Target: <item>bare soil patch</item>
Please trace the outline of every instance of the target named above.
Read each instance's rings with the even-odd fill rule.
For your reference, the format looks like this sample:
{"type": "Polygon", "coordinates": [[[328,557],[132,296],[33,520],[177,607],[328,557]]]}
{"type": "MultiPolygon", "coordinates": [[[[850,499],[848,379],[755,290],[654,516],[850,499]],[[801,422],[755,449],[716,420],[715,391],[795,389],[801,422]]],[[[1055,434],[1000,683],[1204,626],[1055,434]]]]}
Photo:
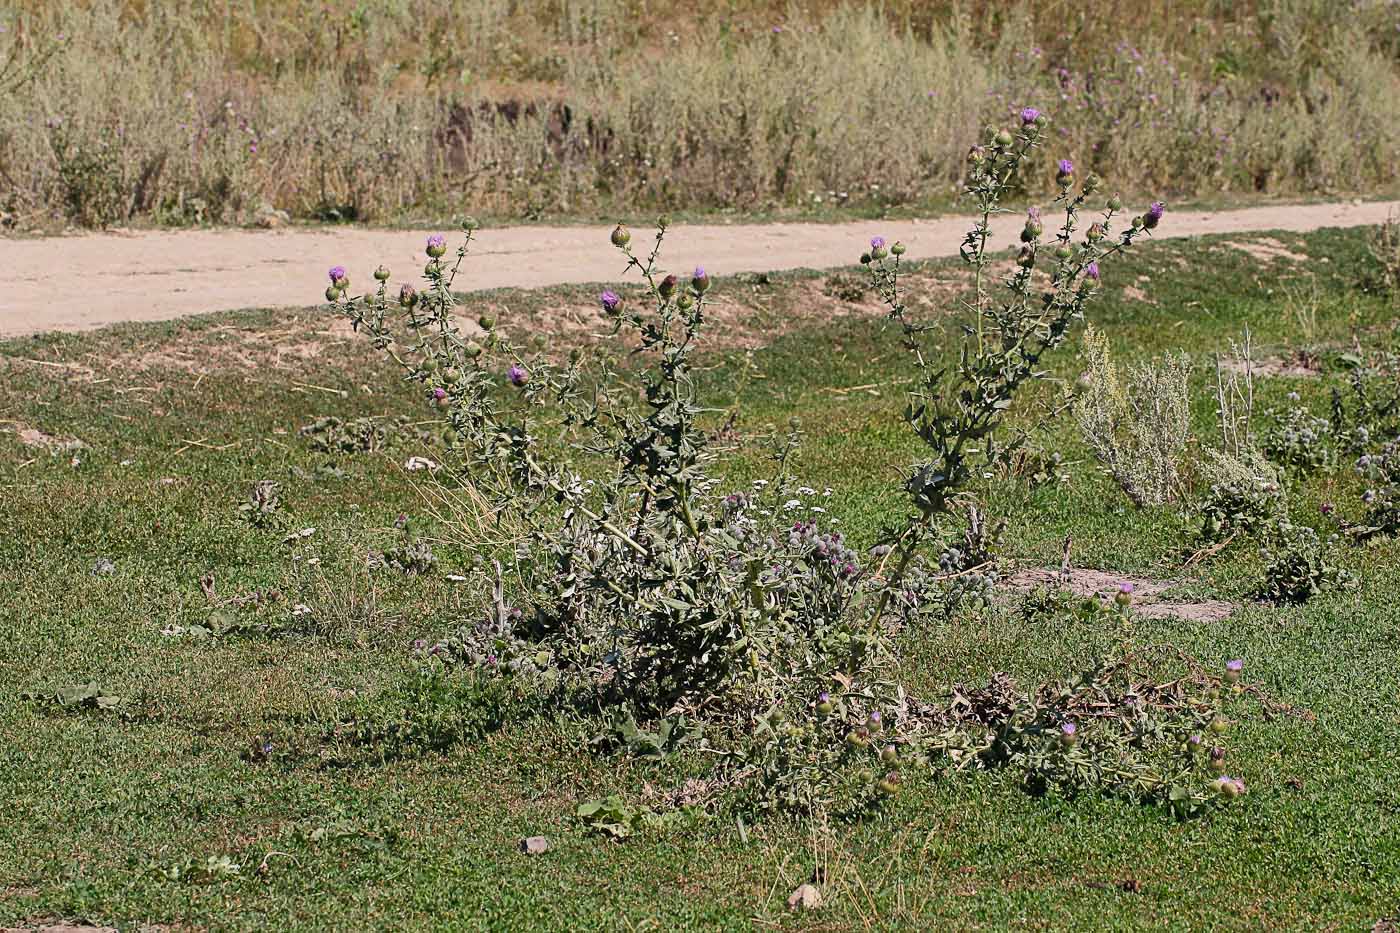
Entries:
{"type": "Polygon", "coordinates": [[[1133,586],[1133,608],[1136,616],[1147,619],[1170,619],[1199,622],[1219,621],[1229,617],[1235,609],[1234,604],[1220,600],[1174,600],[1163,597],[1173,586],[1171,582],[1145,579],[1119,573],[1085,568],[1070,568],[1067,573],[1046,568],[1032,568],[1018,571],[1007,578],[1006,584],[1014,590],[1027,591],[1040,587],[1065,589],[1082,598],[1111,599],[1125,582],[1133,586]]]}
{"type": "Polygon", "coordinates": [[[1229,247],[1240,250],[1261,261],[1271,263],[1280,260],[1295,263],[1307,262],[1308,256],[1292,251],[1284,244],[1272,237],[1226,243],[1229,247]]]}

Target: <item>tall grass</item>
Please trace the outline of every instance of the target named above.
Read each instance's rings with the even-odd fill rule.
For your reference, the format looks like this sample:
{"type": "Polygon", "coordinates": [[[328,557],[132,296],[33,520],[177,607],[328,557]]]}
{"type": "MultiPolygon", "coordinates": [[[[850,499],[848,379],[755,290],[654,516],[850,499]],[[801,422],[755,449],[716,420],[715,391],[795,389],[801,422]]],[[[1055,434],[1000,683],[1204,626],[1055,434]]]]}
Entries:
{"type": "Polygon", "coordinates": [[[575,0],[439,2],[424,0],[0,0],[0,209],[22,223],[246,222],[279,208],[297,217],[383,221],[471,212],[514,218],[690,209],[910,205],[945,202],[955,194],[964,162],[956,141],[1030,103],[1054,113],[1057,151],[1120,181],[1128,192],[1186,196],[1212,192],[1324,193],[1375,190],[1395,184],[1400,146],[1400,11],[1382,0],[1142,0],[1110,11],[1047,0],[981,5],[894,0],[880,7],[814,2],[804,12],[760,0],[575,0]]]}

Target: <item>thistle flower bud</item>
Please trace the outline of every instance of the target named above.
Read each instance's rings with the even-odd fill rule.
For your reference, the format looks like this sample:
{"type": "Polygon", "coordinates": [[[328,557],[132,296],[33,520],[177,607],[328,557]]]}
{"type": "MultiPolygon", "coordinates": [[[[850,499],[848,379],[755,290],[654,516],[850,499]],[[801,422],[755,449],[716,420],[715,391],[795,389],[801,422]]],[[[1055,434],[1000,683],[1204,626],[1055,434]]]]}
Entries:
{"type": "Polygon", "coordinates": [[[1076,723],[1070,721],[1066,721],[1059,726],[1059,740],[1061,744],[1066,747],[1071,747],[1076,744],[1078,740],[1076,723]]]}
{"type": "Polygon", "coordinates": [[[845,740],[852,748],[864,748],[868,743],[868,731],[862,728],[851,730],[847,734],[845,740]]]}
{"type": "Polygon", "coordinates": [[[696,293],[703,294],[709,289],[711,282],[704,268],[697,266],[692,277],[691,284],[696,293]]]}
{"type": "Polygon", "coordinates": [[[385,265],[379,265],[373,273],[374,278],[378,281],[383,282],[387,281],[390,277],[390,271],[385,265]]]}
{"type": "Polygon", "coordinates": [[[1226,668],[1224,678],[1226,682],[1231,684],[1238,683],[1241,677],[1243,664],[1242,659],[1232,659],[1226,663],[1226,668]]]}
{"type": "Polygon", "coordinates": [[[694,306],[695,299],[690,292],[684,291],[677,296],[676,300],[677,306],[680,310],[684,311],[688,310],[694,306]]]}
{"type": "Polygon", "coordinates": [[[1098,242],[1105,238],[1106,232],[1105,228],[1101,223],[1095,222],[1089,228],[1086,235],[1089,242],[1098,242]]]}
{"type": "Polygon", "coordinates": [[[418,295],[415,288],[410,283],[404,283],[401,287],[399,295],[399,300],[400,304],[406,307],[412,307],[418,302],[418,295]]]}
{"type": "Polygon", "coordinates": [[[433,234],[428,238],[426,246],[426,254],[433,259],[438,259],[445,255],[446,251],[446,241],[444,235],[440,234],[433,234]]]}
{"type": "Polygon", "coordinates": [[[444,270],[443,264],[436,259],[432,259],[424,266],[424,276],[431,279],[441,275],[444,270]]]}
{"type": "Polygon", "coordinates": [[[885,746],[880,753],[881,761],[887,764],[894,763],[897,759],[898,753],[895,745],[891,744],[885,746]]]}
{"type": "Polygon", "coordinates": [[[677,278],[674,274],[669,274],[663,278],[658,287],[658,292],[663,299],[668,299],[675,294],[677,286],[677,278]]]}
{"type": "Polygon", "coordinates": [[[490,331],[494,328],[496,322],[494,316],[487,314],[481,314],[478,319],[478,324],[483,330],[490,331]]]}
{"type": "Polygon", "coordinates": [[[616,313],[621,303],[621,297],[616,293],[611,290],[604,290],[599,297],[600,305],[607,314],[611,315],[616,313]]]}
{"type": "Polygon", "coordinates": [[[830,715],[834,709],[834,705],[828,692],[823,691],[818,697],[815,709],[819,715],[824,717],[830,715]]]}
{"type": "Polygon", "coordinates": [[[507,377],[510,383],[516,387],[523,387],[528,382],[529,378],[528,372],[522,367],[518,365],[512,365],[507,372],[507,377]]]}
{"type": "Polygon", "coordinates": [[[480,357],[483,352],[481,345],[475,342],[469,342],[465,348],[465,353],[469,358],[474,359],[480,357]]]}
{"type": "Polygon", "coordinates": [[[878,709],[870,712],[867,721],[868,728],[873,732],[879,731],[882,727],[882,717],[878,709]]]}
{"type": "Polygon", "coordinates": [[[969,164],[974,165],[981,163],[986,158],[986,151],[984,147],[978,145],[970,148],[965,159],[969,164]]]}
{"type": "Polygon", "coordinates": [[[881,795],[887,797],[892,797],[898,792],[899,786],[899,779],[896,772],[889,772],[877,783],[876,788],[881,795]]]}
{"type": "Polygon", "coordinates": [[[1013,143],[1013,135],[1008,131],[1004,129],[996,133],[994,140],[995,144],[1002,148],[1007,148],[1013,143]]]}
{"type": "Polygon", "coordinates": [[[1208,753],[1208,764],[1211,770],[1218,774],[1223,772],[1225,765],[1224,761],[1225,755],[1225,750],[1219,746],[1211,747],[1208,753]]]}
{"type": "Polygon", "coordinates": [[[1027,219],[1021,235],[1022,242],[1029,242],[1041,236],[1044,231],[1040,210],[1036,207],[1030,207],[1027,212],[1027,219]]]}
{"type": "Polygon", "coordinates": [[[335,285],[329,285],[325,292],[326,302],[335,303],[340,299],[342,293],[335,285]]]}
{"type": "Polygon", "coordinates": [[[1024,269],[1029,269],[1034,267],[1035,263],[1035,251],[1029,246],[1023,246],[1020,250],[1016,261],[1018,266],[1024,269]]]}
{"type": "Polygon", "coordinates": [[[1115,194],[1109,198],[1107,205],[1108,209],[1115,212],[1122,209],[1123,203],[1119,195],[1115,194]]]}
{"type": "Polygon", "coordinates": [[[1187,749],[1193,753],[1199,752],[1203,745],[1203,738],[1199,733],[1194,733],[1187,738],[1187,749]]]}
{"type": "Polygon", "coordinates": [[[1152,203],[1143,217],[1143,226],[1149,230],[1156,228],[1160,222],[1165,212],[1165,206],[1163,202],[1158,201],[1152,203]]]}
{"type": "Polygon", "coordinates": [[[618,223],[611,233],[610,238],[612,245],[620,249],[626,247],[630,241],[631,237],[630,233],[624,224],[618,223]]]}
{"type": "Polygon", "coordinates": [[[460,381],[460,372],[455,368],[449,367],[442,372],[442,381],[448,385],[453,385],[460,381]]]}
{"type": "Polygon", "coordinates": [[[871,239],[870,244],[870,255],[873,260],[882,260],[889,254],[886,246],[886,242],[883,237],[877,236],[871,239]]]}
{"type": "Polygon", "coordinates": [[[461,220],[461,229],[465,232],[471,232],[480,228],[480,223],[473,215],[468,215],[461,220]]]}
{"type": "MultiPolygon", "coordinates": [[[[1114,602],[1121,607],[1126,607],[1131,604],[1134,587],[1131,583],[1125,582],[1120,585],[1118,590],[1114,597],[1114,602]]],[[[1096,264],[1092,264],[1095,274],[1091,276],[1086,268],[1086,282],[1097,282],[1097,268],[1096,264]]]]}
{"type": "Polygon", "coordinates": [[[342,290],[348,287],[349,283],[347,273],[344,267],[338,265],[328,269],[328,276],[331,284],[338,289],[342,290]]]}
{"type": "Polygon", "coordinates": [[[1067,244],[1062,243],[1054,250],[1054,256],[1060,260],[1065,260],[1070,258],[1073,254],[1072,248],[1067,244]]]}
{"type": "Polygon", "coordinates": [[[867,265],[871,263],[872,259],[870,252],[865,252],[860,255],[859,262],[863,265],[867,265]]]}
{"type": "Polygon", "coordinates": [[[1216,716],[1209,724],[1209,730],[1216,735],[1224,734],[1228,728],[1228,724],[1226,720],[1220,716],[1216,716]]]}
{"type": "Polygon", "coordinates": [[[1085,195],[1091,195],[1100,187],[1102,180],[1097,174],[1091,172],[1084,181],[1083,186],[1083,191],[1085,195]]]}
{"type": "Polygon", "coordinates": [[[1059,185],[1064,188],[1070,187],[1074,181],[1074,166],[1072,161],[1068,159],[1063,159],[1058,162],[1057,169],[1056,180],[1059,185]]]}
{"type": "Polygon", "coordinates": [[[899,257],[905,254],[908,248],[901,242],[897,241],[889,247],[892,255],[899,257]]]}

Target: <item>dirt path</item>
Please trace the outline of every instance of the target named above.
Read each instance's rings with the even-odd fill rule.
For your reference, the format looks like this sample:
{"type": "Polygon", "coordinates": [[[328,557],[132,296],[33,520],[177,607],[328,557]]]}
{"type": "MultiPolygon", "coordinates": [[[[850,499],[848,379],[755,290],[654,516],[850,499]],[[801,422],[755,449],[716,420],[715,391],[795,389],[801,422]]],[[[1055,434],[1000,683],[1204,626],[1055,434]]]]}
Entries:
{"type": "MultiPolygon", "coordinates": [[[[123,321],[155,321],[208,312],[253,307],[305,306],[321,301],[327,267],[344,264],[359,290],[371,282],[370,271],[383,261],[402,279],[421,275],[424,233],[344,229],[295,229],[280,231],[207,230],[164,232],[117,232],[35,240],[0,240],[0,337],[54,330],[83,330],[123,321]]],[[[668,236],[667,259],[680,271],[702,263],[713,275],[852,264],[868,239],[876,234],[908,244],[911,259],[953,254],[970,221],[965,216],[895,222],[867,221],[838,224],[677,225],[668,236]]],[[[465,263],[469,288],[530,287],[615,280],[623,267],[603,228],[513,227],[483,230],[478,247],[465,263]]],[[[1400,202],[1353,203],[1263,207],[1210,213],[1170,212],[1158,234],[1169,237],[1265,230],[1297,231],[1377,224],[1400,207],[1400,202]]],[[[1006,215],[995,228],[998,245],[1010,245],[1023,221],[1019,215],[1006,215]]]]}

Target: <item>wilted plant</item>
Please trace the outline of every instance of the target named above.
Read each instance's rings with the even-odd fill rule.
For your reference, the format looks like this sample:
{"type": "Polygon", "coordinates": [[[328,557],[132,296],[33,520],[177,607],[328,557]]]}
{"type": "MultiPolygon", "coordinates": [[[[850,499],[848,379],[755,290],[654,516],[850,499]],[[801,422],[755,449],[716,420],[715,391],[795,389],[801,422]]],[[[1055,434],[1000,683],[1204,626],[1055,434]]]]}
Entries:
{"type": "Polygon", "coordinates": [[[1175,498],[1182,488],[1181,466],[1189,436],[1190,418],[1188,384],[1190,363],[1186,354],[1168,355],[1157,361],[1132,368],[1126,385],[1120,381],[1104,335],[1089,328],[1084,337],[1087,360],[1084,391],[1075,403],[1075,414],[1082,433],[1095,456],[1137,506],[1158,506],[1175,498]]]}
{"type": "Polygon", "coordinates": [[[246,521],[255,527],[261,528],[274,525],[280,517],[279,510],[281,505],[279,484],[270,480],[261,480],[254,484],[248,495],[247,501],[240,506],[240,511],[246,521]]]}
{"type": "Polygon", "coordinates": [[[1221,433],[1221,450],[1227,455],[1238,459],[1255,448],[1253,433],[1254,395],[1254,379],[1255,367],[1251,334],[1247,326],[1240,341],[1231,340],[1228,353],[1215,355],[1215,380],[1217,411],[1221,433]]]}

